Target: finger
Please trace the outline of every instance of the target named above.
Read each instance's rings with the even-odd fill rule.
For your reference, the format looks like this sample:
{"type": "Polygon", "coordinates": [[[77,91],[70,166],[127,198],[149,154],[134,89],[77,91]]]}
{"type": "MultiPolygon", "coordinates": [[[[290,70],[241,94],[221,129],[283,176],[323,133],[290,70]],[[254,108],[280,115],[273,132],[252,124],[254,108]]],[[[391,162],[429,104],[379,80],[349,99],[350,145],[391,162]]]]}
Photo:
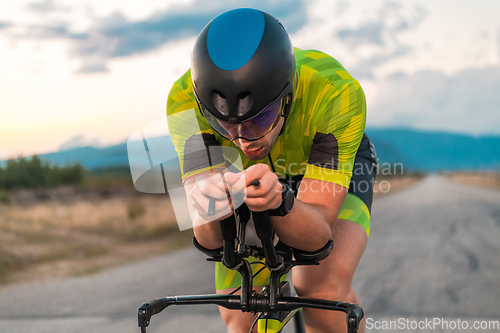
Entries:
{"type": "Polygon", "coordinates": [[[232,173],[234,172],[227,172],[224,174],[224,178],[227,184],[231,186],[232,186],[242,177],[244,177],[244,172],[232,173]]]}
{"type": "Polygon", "coordinates": [[[252,185],[254,186],[259,185],[255,181],[263,177],[266,173],[270,172],[269,168],[266,164],[259,163],[248,168],[243,172],[234,174],[226,173],[225,179],[228,181],[226,182],[232,186],[232,192],[239,192],[243,191],[247,187],[252,185]]]}
{"type": "Polygon", "coordinates": [[[208,197],[212,197],[218,200],[222,200],[227,198],[227,196],[224,185],[221,178],[217,183],[214,182],[218,179],[204,179],[206,180],[197,181],[195,185],[202,194],[208,197]]]}
{"type": "Polygon", "coordinates": [[[207,208],[209,204],[209,198],[200,193],[197,194],[192,196],[191,199],[191,203],[196,210],[197,210],[199,215],[204,218],[211,221],[221,216],[221,214],[226,214],[232,211],[230,203],[226,197],[224,200],[215,200],[214,211],[214,215],[207,215],[207,208]]]}
{"type": "Polygon", "coordinates": [[[201,192],[197,186],[194,186],[192,190],[191,190],[189,194],[192,202],[196,209],[200,211],[200,215],[202,211],[206,211],[209,201],[209,197],[208,197],[201,192]]]}
{"type": "MultiPolygon", "coordinates": [[[[232,186],[243,177],[245,177],[245,175],[243,172],[237,173],[227,172],[224,176],[225,181],[228,186],[232,186]]],[[[248,186],[258,186],[259,184],[259,180],[257,179],[253,179],[248,186]]]]}
{"type": "Polygon", "coordinates": [[[249,186],[247,189],[247,197],[260,197],[267,196],[269,193],[278,194],[274,192],[280,192],[281,186],[278,180],[278,177],[273,173],[270,172],[265,175],[259,181],[259,186],[249,186]]]}
{"type": "Polygon", "coordinates": [[[247,198],[245,201],[246,204],[251,211],[263,211],[276,208],[277,207],[281,204],[281,196],[269,196],[271,195],[264,197],[259,197],[247,198]]]}
{"type": "Polygon", "coordinates": [[[232,195],[234,195],[238,193],[245,193],[247,187],[246,178],[246,177],[243,173],[240,177],[229,186],[229,190],[232,195]]]}
{"type": "Polygon", "coordinates": [[[245,177],[247,184],[245,185],[249,186],[253,180],[262,178],[268,173],[272,173],[270,170],[268,165],[262,163],[258,163],[258,164],[253,165],[246,169],[245,172],[245,177]]]}

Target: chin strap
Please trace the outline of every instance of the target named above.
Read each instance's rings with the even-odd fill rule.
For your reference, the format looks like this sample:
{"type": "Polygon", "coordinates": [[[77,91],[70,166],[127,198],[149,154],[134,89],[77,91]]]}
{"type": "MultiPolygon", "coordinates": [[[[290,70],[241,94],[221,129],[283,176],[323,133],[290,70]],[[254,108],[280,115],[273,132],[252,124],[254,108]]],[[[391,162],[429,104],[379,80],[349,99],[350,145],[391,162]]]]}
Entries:
{"type": "Polygon", "coordinates": [[[281,116],[285,119],[279,134],[278,136],[281,136],[284,132],[285,130],[287,117],[283,116],[281,116]]]}
{"type": "Polygon", "coordinates": [[[271,157],[271,156],[269,152],[268,157],[272,171],[276,174],[276,173],[271,157]]]}
{"type": "Polygon", "coordinates": [[[289,102],[288,109],[286,113],[281,116],[285,119],[282,127],[280,131],[279,136],[280,136],[285,132],[286,122],[292,108],[295,97],[296,88],[298,80],[298,75],[296,72],[293,81],[293,88],[292,101],[289,102]]]}

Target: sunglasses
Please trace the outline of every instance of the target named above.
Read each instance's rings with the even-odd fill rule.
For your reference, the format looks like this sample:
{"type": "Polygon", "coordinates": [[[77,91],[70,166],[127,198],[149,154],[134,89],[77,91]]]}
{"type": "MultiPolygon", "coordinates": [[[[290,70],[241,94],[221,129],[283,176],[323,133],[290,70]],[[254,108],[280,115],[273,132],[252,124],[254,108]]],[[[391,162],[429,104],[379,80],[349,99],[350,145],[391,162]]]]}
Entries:
{"type": "Polygon", "coordinates": [[[260,139],[273,130],[277,125],[282,116],[287,116],[291,105],[293,90],[293,84],[290,80],[278,96],[254,116],[242,122],[237,123],[221,120],[212,115],[208,109],[199,99],[193,88],[197,102],[202,113],[207,120],[212,129],[225,138],[232,141],[236,139],[243,139],[247,141],[255,141],[260,139]]]}

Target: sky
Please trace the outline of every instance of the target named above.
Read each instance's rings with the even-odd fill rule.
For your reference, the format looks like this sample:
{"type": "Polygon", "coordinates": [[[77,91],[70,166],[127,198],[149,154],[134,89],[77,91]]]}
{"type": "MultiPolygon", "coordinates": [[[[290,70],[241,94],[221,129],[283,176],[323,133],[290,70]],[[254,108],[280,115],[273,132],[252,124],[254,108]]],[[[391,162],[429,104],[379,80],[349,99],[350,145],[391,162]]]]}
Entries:
{"type": "Polygon", "coordinates": [[[435,1],[335,0],[225,0],[215,1],[193,0],[143,0],[139,1],[115,0],[34,0],[34,1],[0,1],[0,159],[44,153],[85,145],[104,146],[123,142],[138,129],[165,116],[166,99],[173,82],[189,68],[192,47],[198,33],[212,18],[229,9],[241,7],[258,8],[275,16],[283,23],[296,47],[320,50],[333,56],[361,83],[367,98],[367,127],[403,126],[417,129],[447,131],[478,135],[500,135],[500,19],[500,1],[439,0],[435,1]]]}

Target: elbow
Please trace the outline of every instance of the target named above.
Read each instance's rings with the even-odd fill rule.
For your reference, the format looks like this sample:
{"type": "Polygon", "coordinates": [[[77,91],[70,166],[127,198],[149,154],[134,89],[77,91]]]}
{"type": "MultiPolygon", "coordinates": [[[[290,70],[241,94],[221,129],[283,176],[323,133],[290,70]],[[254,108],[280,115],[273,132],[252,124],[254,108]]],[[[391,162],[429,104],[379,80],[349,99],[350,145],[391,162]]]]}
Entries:
{"type": "Polygon", "coordinates": [[[316,229],[316,232],[314,232],[314,236],[309,238],[309,242],[303,244],[298,249],[309,252],[315,252],[321,249],[331,240],[332,236],[331,228],[325,223],[321,224],[321,228],[316,229]]]}
{"type": "Polygon", "coordinates": [[[316,251],[324,247],[332,238],[332,236],[331,229],[327,229],[330,231],[321,237],[321,239],[317,242],[315,250],[316,251]]]}
{"type": "Polygon", "coordinates": [[[318,237],[316,242],[314,251],[316,251],[322,248],[332,239],[333,231],[337,218],[333,218],[333,222],[331,218],[330,221],[327,221],[326,218],[322,224],[322,230],[319,234],[318,232],[318,237]]]}

